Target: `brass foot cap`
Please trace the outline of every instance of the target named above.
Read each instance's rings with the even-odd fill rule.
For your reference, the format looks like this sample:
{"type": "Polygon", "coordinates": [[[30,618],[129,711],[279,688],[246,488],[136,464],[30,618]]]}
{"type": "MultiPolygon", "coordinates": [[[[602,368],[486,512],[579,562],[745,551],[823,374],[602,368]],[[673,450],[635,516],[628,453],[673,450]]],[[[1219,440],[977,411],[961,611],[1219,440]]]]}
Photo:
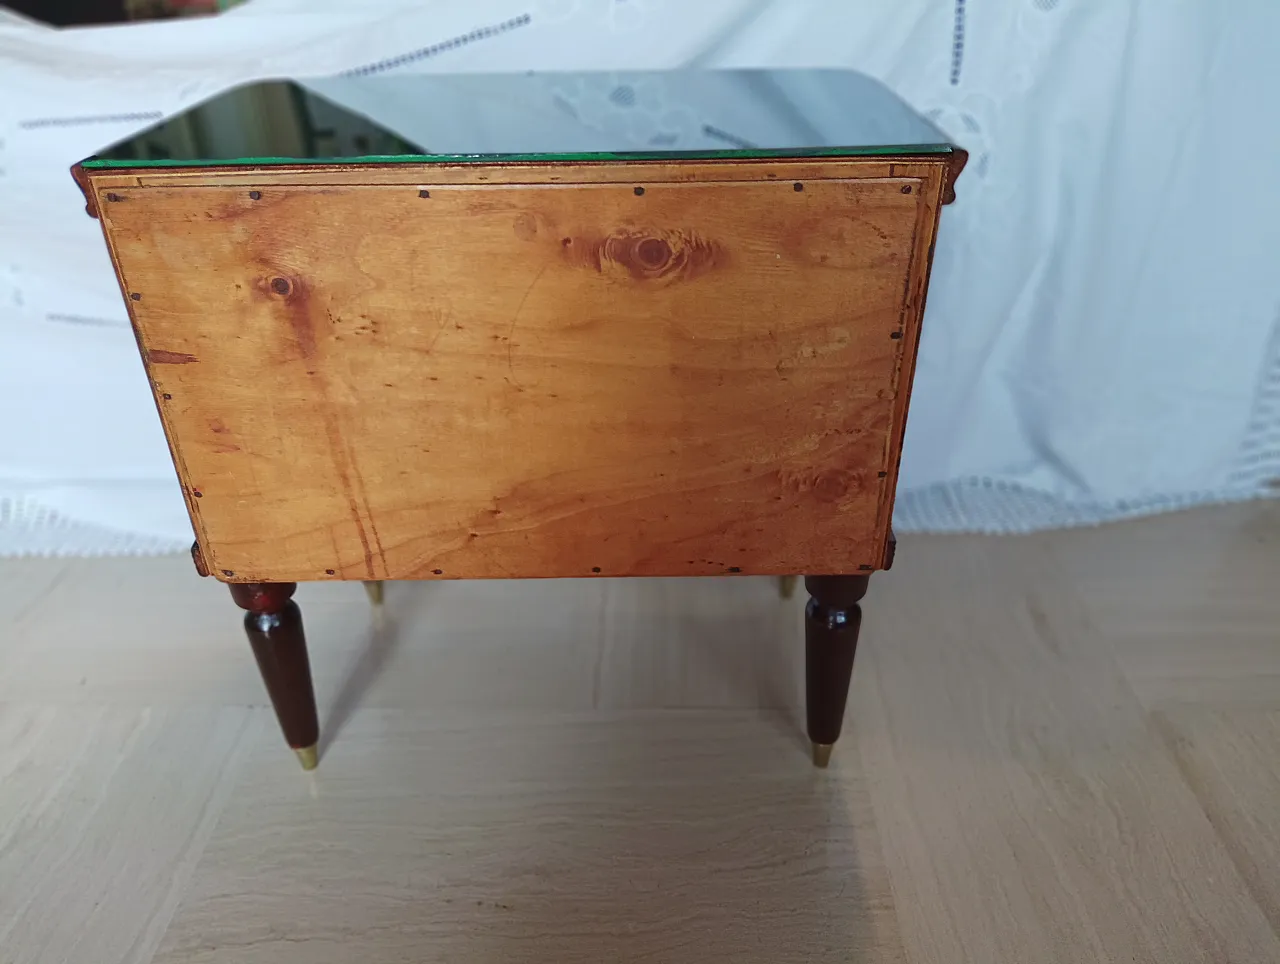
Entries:
{"type": "Polygon", "coordinates": [[[315,769],[318,764],[318,749],[316,745],[304,748],[295,748],[295,752],[300,762],[303,769],[309,771],[315,769]]]}
{"type": "Polygon", "coordinates": [[[377,606],[382,604],[384,600],[384,586],[382,581],[365,581],[364,586],[370,601],[373,605],[377,606]]]}
{"type": "Polygon", "coordinates": [[[828,744],[812,743],[812,754],[813,764],[819,768],[827,768],[831,758],[833,748],[833,744],[828,744]]]}

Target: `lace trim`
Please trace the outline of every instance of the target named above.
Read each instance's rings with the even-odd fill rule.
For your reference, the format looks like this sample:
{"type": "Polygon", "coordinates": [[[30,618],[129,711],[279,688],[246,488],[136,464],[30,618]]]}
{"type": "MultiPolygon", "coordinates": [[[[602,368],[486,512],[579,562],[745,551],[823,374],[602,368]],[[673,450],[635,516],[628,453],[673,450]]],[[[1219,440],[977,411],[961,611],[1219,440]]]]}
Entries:
{"type": "Polygon", "coordinates": [[[21,497],[0,497],[0,556],[43,556],[47,557],[92,556],[152,556],[189,550],[191,538],[179,539],[143,535],[72,520],[42,505],[34,499],[21,497]]]}

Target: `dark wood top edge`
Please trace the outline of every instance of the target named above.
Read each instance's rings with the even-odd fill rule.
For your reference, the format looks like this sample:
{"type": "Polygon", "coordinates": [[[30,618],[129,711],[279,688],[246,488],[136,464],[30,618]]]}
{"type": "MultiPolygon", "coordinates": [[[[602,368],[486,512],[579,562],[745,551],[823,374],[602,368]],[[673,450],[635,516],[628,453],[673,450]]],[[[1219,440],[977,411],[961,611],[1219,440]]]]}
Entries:
{"type": "Polygon", "coordinates": [[[192,543],[191,551],[192,559],[198,574],[202,577],[206,577],[210,576],[210,571],[206,561],[205,561],[201,547],[198,541],[192,543]]]}
{"type": "Polygon", "coordinates": [[[70,172],[85,199],[85,211],[91,217],[97,219],[99,215],[97,209],[96,198],[90,184],[90,171],[85,168],[81,162],[71,166],[70,172]]]}
{"type": "Polygon", "coordinates": [[[948,173],[942,201],[943,204],[950,204],[956,200],[955,183],[966,166],[969,156],[968,151],[960,148],[953,148],[952,152],[946,156],[948,160],[948,173]]]}
{"type": "Polygon", "coordinates": [[[866,162],[892,162],[896,160],[933,161],[943,164],[957,175],[967,159],[967,152],[954,148],[948,153],[904,151],[900,153],[875,155],[789,156],[739,158],[710,157],[706,158],[646,158],[495,161],[491,164],[472,161],[435,161],[427,162],[410,160],[385,162],[333,163],[210,164],[202,165],[187,163],[168,166],[153,164],[143,165],[84,168],[82,163],[73,166],[72,174],[84,189],[89,177],[122,175],[139,177],[183,172],[205,174],[236,174],[247,173],[276,174],[350,172],[365,170],[385,170],[401,168],[427,168],[433,170],[472,170],[485,167],[513,169],[661,166],[681,163],[720,166],[764,166],[780,164],[798,164],[866,162]]]}

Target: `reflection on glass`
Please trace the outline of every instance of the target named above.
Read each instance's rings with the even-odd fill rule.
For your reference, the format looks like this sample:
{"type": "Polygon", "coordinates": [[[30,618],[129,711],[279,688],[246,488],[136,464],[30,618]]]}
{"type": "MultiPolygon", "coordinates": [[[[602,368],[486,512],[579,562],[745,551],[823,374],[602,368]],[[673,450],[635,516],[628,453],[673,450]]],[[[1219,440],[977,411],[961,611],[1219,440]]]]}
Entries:
{"type": "Polygon", "coordinates": [[[540,157],[627,153],[643,156],[767,156],[771,154],[853,155],[895,153],[942,153],[951,150],[944,135],[881,84],[851,71],[688,71],[684,72],[468,75],[407,75],[326,78],[299,83],[283,81],[257,83],[233,89],[108,149],[86,162],[88,167],[300,163],[340,160],[372,162],[431,160],[498,154],[540,157]]]}

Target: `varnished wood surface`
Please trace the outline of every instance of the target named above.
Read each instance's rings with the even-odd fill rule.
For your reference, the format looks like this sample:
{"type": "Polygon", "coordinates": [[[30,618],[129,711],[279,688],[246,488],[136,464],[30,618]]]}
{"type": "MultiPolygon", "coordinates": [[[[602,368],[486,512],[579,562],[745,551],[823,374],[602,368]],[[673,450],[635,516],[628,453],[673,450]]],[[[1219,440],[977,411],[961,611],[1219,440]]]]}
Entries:
{"type": "Polygon", "coordinates": [[[147,174],[130,187],[114,171],[90,176],[208,569],[226,581],[750,573],[857,572],[882,567],[931,245],[947,171],[945,161],[863,161],[665,165],[582,165],[420,170],[417,182],[391,168],[361,184],[349,170],[328,184],[299,184],[302,172],[258,172],[250,190],[240,174],[181,171],[147,174]]]}
{"type": "Polygon", "coordinates": [[[297,584],[257,584],[233,583],[230,587],[234,602],[245,611],[244,628],[286,742],[294,750],[308,750],[318,746],[319,724],[301,610],[292,600],[297,584]]]}
{"type": "Polygon", "coordinates": [[[753,181],[808,179],[839,177],[870,178],[943,178],[950,189],[968,157],[960,151],[948,156],[886,156],[853,158],[644,161],[628,160],[567,162],[555,164],[540,162],[389,164],[351,164],[253,167],[101,169],[73,168],[72,174],[96,207],[99,194],[109,189],[148,186],[240,186],[249,189],[273,186],[433,185],[635,183],[744,180],[753,181]]]}
{"type": "Polygon", "coordinates": [[[1279,689],[1260,682],[1280,678],[1280,505],[1215,507],[1107,528],[1014,539],[905,536],[895,570],[872,577],[845,730],[828,771],[815,771],[804,756],[802,597],[780,603],[772,579],[482,581],[388,585],[384,627],[376,626],[360,584],[300,585],[325,721],[345,720],[320,769],[308,776],[289,758],[223,587],[192,577],[189,559],[0,560],[0,951],[4,964],[210,964],[380,961],[575,964],[608,960],[991,964],[997,962],[1144,964],[1271,964],[1280,959],[1279,689]]]}
{"type": "Polygon", "coordinates": [[[810,597],[805,609],[806,732],[814,748],[814,763],[825,767],[830,748],[839,738],[842,730],[862,618],[859,602],[866,595],[869,585],[869,575],[857,576],[809,576],[804,579],[805,588],[810,597]]]}

